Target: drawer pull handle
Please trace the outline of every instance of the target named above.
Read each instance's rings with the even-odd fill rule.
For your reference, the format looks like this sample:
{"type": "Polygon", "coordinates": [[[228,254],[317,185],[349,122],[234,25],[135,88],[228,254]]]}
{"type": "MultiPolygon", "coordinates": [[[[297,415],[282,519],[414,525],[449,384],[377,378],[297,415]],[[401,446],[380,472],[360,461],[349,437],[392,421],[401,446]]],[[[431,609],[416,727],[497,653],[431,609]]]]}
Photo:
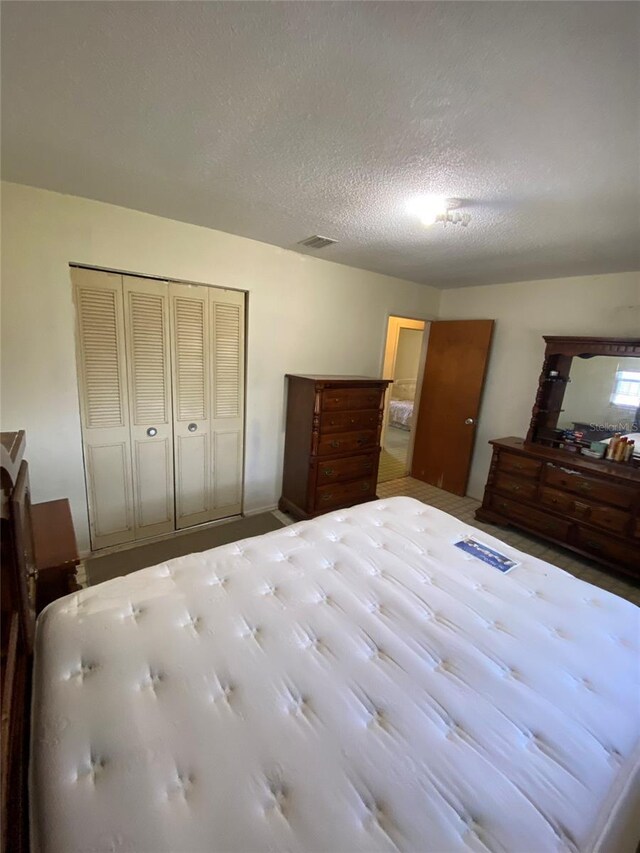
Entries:
{"type": "Polygon", "coordinates": [[[330,446],[334,448],[339,448],[340,444],[340,441],[332,441],[331,443],[330,441],[330,446]]]}
{"type": "Polygon", "coordinates": [[[581,482],[579,485],[580,488],[586,490],[590,489],[590,484],[586,482],[581,482]]]}
{"type": "Polygon", "coordinates": [[[328,501],[332,499],[333,498],[333,494],[324,494],[322,498],[323,501],[328,501]]]}
{"type": "Polygon", "coordinates": [[[521,485],[512,485],[511,487],[512,491],[519,491],[521,487],[519,486],[521,485]]]}
{"type": "Polygon", "coordinates": [[[365,469],[366,470],[371,470],[373,467],[373,463],[369,462],[368,462],[363,466],[365,469]]]}
{"type": "Polygon", "coordinates": [[[361,486],[362,491],[368,491],[370,487],[370,485],[367,481],[367,483],[362,483],[361,486]]]}
{"type": "Polygon", "coordinates": [[[586,539],[585,542],[586,545],[594,550],[602,550],[603,546],[599,543],[595,542],[596,541],[586,539]]]}
{"type": "Polygon", "coordinates": [[[352,424],[356,423],[356,418],[351,418],[350,421],[352,424]]]}
{"type": "Polygon", "coordinates": [[[360,445],[361,445],[366,443],[366,439],[362,438],[360,438],[357,440],[357,444],[360,445]]]}
{"type": "Polygon", "coordinates": [[[325,476],[330,476],[334,473],[334,469],[330,468],[326,468],[323,472],[325,476]]]}

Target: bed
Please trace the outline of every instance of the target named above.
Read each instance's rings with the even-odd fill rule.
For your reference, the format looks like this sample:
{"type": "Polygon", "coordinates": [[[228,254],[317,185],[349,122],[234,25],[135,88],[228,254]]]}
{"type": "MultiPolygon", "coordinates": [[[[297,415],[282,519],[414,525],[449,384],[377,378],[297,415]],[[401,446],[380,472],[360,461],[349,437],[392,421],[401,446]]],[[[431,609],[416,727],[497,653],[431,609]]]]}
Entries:
{"type": "Polygon", "coordinates": [[[414,409],[414,400],[416,392],[416,380],[396,380],[391,388],[391,397],[389,401],[389,424],[394,427],[406,430],[410,430],[412,426],[413,413],[414,409]]]}
{"type": "Polygon", "coordinates": [[[30,791],[32,851],[37,852],[207,853],[265,851],[559,851],[633,851],[638,835],[640,761],[639,666],[640,609],[415,500],[401,497],[363,504],[252,539],[181,558],[82,591],[52,603],[39,618],[36,637],[30,791]],[[520,563],[506,575],[458,549],[453,543],[469,533],[520,563]]]}

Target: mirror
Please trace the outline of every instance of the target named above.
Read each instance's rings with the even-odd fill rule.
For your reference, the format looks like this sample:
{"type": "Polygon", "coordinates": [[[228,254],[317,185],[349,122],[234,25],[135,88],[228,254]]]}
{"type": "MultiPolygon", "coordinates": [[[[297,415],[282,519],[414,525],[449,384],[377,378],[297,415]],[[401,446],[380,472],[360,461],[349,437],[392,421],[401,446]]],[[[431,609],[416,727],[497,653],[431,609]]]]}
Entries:
{"type": "Polygon", "coordinates": [[[599,441],[612,436],[617,432],[624,434],[640,432],[640,360],[634,357],[620,358],[609,356],[594,356],[590,358],[579,357],[573,357],[570,373],[570,381],[566,386],[557,425],[558,429],[582,431],[586,441],[599,441]]]}
{"type": "Polygon", "coordinates": [[[594,442],[606,442],[617,433],[634,440],[633,465],[640,465],[640,338],[563,337],[545,336],[546,347],[543,365],[526,441],[568,451],[590,453],[593,458],[607,449],[602,446],[589,447],[594,442]]]}

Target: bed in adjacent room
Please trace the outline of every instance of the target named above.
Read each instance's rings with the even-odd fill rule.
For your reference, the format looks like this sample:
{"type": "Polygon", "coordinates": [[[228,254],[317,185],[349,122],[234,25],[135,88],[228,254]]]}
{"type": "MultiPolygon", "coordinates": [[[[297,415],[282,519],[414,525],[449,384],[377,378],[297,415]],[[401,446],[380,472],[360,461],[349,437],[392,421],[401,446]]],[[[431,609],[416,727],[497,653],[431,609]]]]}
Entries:
{"type": "Polygon", "coordinates": [[[639,608],[411,498],[391,498],[340,511],[249,540],[181,558],[73,594],[50,605],[39,618],[36,643],[31,760],[31,826],[33,853],[124,852],[377,851],[632,851],[638,839],[640,740],[639,608]],[[507,575],[471,556],[453,543],[470,534],[518,564],[507,575]]]}
{"type": "Polygon", "coordinates": [[[410,430],[412,426],[413,413],[414,409],[414,400],[416,392],[416,380],[397,380],[391,387],[391,397],[389,401],[389,425],[398,428],[406,430],[410,430]]]}

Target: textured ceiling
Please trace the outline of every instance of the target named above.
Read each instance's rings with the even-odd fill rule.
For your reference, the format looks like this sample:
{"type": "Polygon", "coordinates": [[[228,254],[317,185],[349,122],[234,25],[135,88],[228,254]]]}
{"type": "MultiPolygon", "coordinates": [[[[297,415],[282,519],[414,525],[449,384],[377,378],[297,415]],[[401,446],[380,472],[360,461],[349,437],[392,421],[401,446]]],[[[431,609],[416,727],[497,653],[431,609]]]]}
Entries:
{"type": "Polygon", "coordinates": [[[316,232],[339,239],[339,243],[314,255],[440,287],[640,269],[639,64],[640,4],[620,2],[343,2],[339,3],[59,2],[7,2],[2,4],[2,163],[4,179],[112,203],[242,235],[287,248],[316,232]],[[440,193],[465,199],[471,225],[424,228],[406,209],[406,199],[421,193],[440,193]]]}

